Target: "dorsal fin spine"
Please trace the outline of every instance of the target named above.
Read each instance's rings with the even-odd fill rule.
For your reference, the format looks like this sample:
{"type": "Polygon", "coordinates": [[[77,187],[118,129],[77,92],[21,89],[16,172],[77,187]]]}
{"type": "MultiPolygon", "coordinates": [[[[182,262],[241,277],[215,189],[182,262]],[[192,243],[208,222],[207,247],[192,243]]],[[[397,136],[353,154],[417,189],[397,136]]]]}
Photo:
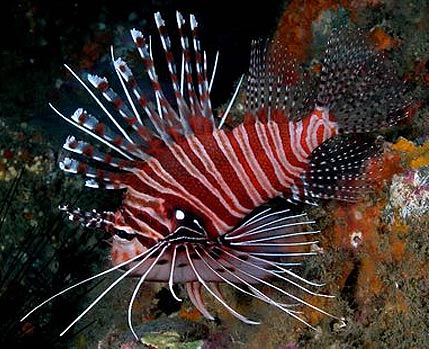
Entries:
{"type": "Polygon", "coordinates": [[[211,109],[208,104],[209,100],[209,96],[207,88],[207,76],[205,75],[203,65],[205,65],[205,56],[204,59],[201,50],[201,44],[198,35],[198,23],[196,20],[195,16],[191,14],[190,17],[190,23],[192,35],[194,51],[195,55],[195,63],[197,74],[197,81],[198,85],[199,97],[200,104],[203,110],[203,115],[208,118],[213,122],[213,114],[211,109]]]}
{"type": "Polygon", "coordinates": [[[108,81],[106,77],[101,78],[96,75],[88,74],[88,81],[96,88],[100,91],[105,99],[113,105],[113,106],[133,130],[135,134],[141,138],[144,143],[148,143],[151,139],[151,137],[149,138],[145,137],[145,133],[140,131],[144,126],[139,120],[134,113],[128,107],[121,97],[111,88],[108,81]]]}
{"type": "Polygon", "coordinates": [[[171,51],[171,41],[165,27],[165,23],[161,16],[159,12],[155,14],[155,20],[161,40],[162,46],[165,53],[166,60],[176,101],[182,127],[184,131],[185,136],[192,134],[192,132],[188,122],[188,119],[190,115],[190,111],[186,104],[186,103],[180,89],[179,82],[177,75],[177,70],[173,54],[171,51]]]}
{"type": "Polygon", "coordinates": [[[198,103],[193,84],[191,56],[188,37],[185,35],[183,25],[185,24],[185,20],[180,12],[176,12],[176,16],[179,34],[181,39],[180,40],[183,52],[184,60],[185,78],[189,100],[189,104],[191,111],[192,115],[201,115],[202,113],[201,109],[198,103]]]}
{"type": "Polygon", "coordinates": [[[166,144],[172,143],[172,140],[168,134],[166,128],[165,122],[161,118],[151,102],[150,102],[142,92],[141,88],[138,85],[136,79],[133,74],[131,70],[126,63],[122,58],[115,59],[115,67],[117,71],[122,77],[128,85],[132,90],[140,105],[143,109],[149,118],[155,129],[157,133],[166,144]]]}
{"type": "Polygon", "coordinates": [[[119,124],[117,121],[113,116],[106,108],[103,104],[91,90],[83,81],[69,66],[65,64],[65,67],[76,79],[84,88],[90,95],[114,124],[119,131],[128,141],[132,143],[133,141],[129,135],[126,132],[119,124]]]}
{"type": "Polygon", "coordinates": [[[131,34],[139,52],[142,59],[145,65],[148,76],[151,81],[157,102],[159,103],[161,112],[160,117],[164,119],[170,126],[179,118],[164,95],[155,69],[153,60],[150,52],[149,47],[142,33],[136,29],[132,29],[131,34]]]}

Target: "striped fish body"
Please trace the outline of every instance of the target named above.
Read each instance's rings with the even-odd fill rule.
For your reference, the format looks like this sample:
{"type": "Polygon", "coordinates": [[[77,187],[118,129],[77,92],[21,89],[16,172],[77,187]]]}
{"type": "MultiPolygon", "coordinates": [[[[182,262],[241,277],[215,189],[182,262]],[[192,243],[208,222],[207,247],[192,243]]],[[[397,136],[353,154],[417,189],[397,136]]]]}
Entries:
{"type": "MultiPolygon", "coordinates": [[[[141,164],[134,174],[113,179],[127,185],[128,189],[123,200],[123,205],[116,215],[117,221],[116,229],[138,231],[142,233],[144,244],[132,243],[128,251],[124,251],[124,244],[113,244],[112,252],[113,262],[119,264],[142,252],[145,246],[150,246],[169,235],[176,229],[178,224],[174,215],[177,209],[190,213],[204,226],[209,240],[215,241],[221,236],[235,228],[250,213],[271,199],[282,196],[289,198],[296,181],[308,166],[310,160],[309,155],[322,143],[336,134],[338,125],[329,119],[329,113],[320,109],[299,121],[289,121],[285,115],[278,113],[269,120],[259,121],[249,114],[243,123],[231,130],[213,130],[190,136],[182,139],[172,145],[160,145],[149,160],[141,164]]],[[[148,276],[148,280],[167,281],[169,273],[157,273],[156,266],[148,276]],[[167,278],[163,280],[161,274],[167,278]]],[[[189,277],[196,277],[191,273],[184,273],[184,279],[177,277],[178,282],[189,281],[189,277]]]]}
{"type": "Polygon", "coordinates": [[[201,292],[203,288],[237,318],[249,324],[259,323],[240,314],[223,297],[218,284],[226,284],[238,291],[273,306],[304,324],[312,327],[298,311],[264,292],[262,285],[294,304],[300,304],[336,319],[338,318],[315,306],[295,294],[328,297],[314,290],[322,285],[302,278],[295,270],[306,256],[315,255],[317,229],[300,207],[290,204],[281,209],[270,206],[269,201],[277,197],[307,203],[319,199],[355,200],[367,191],[376,175],[373,159],[382,149],[378,140],[366,135],[371,132],[390,128],[407,117],[411,101],[406,95],[406,87],[395,75],[391,65],[368,45],[364,33],[346,28],[334,32],[327,44],[320,75],[314,79],[303,73],[286,51],[271,41],[253,43],[245,91],[244,122],[231,129],[223,126],[239,89],[241,81],[219,122],[215,119],[210,100],[211,83],[207,73],[207,59],[197,35],[198,27],[195,17],[190,15],[190,36],[186,35],[185,20],[179,12],[176,16],[182,51],[182,65],[179,76],[164,21],[158,12],[155,17],[166,59],[175,101],[166,98],[155,70],[150,46],[141,32],[133,29],[131,34],[144,63],[153,90],[154,100],[144,94],[131,70],[121,58],[115,59],[112,48],[112,61],[125,98],[116,93],[105,78],[89,75],[87,80],[97,91],[89,87],[71,68],[66,67],[99,106],[114,128],[80,108],[69,118],[50,105],[60,117],[91,137],[95,144],[69,136],[63,147],[69,155],[60,160],[61,170],[84,175],[87,187],[125,190],[122,203],[116,212],[83,212],[77,208],[63,207],[71,219],[89,227],[101,228],[112,233],[112,268],[93,276],[54,295],[27,314],[23,319],[54,298],[82,284],[119,269],[125,270],[63,332],[67,331],[98,303],[107,293],[127,276],[137,276],[138,280],[128,306],[128,324],[134,336],[139,338],[132,325],[132,307],[144,281],[166,281],[173,297],[181,301],[174,284],[183,283],[190,300],[206,318],[213,320],[214,316],[207,310],[201,292]],[[293,291],[276,286],[271,280],[285,282],[293,291]],[[101,101],[100,94],[110,105],[110,109],[101,101]]]}

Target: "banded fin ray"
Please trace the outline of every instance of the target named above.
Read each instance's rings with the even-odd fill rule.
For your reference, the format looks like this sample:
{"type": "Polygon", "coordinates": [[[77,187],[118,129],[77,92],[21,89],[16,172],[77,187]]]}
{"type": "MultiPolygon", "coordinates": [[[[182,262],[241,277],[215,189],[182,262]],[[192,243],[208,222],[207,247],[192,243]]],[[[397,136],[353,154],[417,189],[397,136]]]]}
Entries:
{"type": "Polygon", "coordinates": [[[148,128],[143,125],[140,120],[124,101],[113,89],[110,85],[107,78],[98,76],[96,75],[88,74],[87,78],[91,85],[99,91],[102,95],[112,106],[116,112],[116,113],[120,115],[122,119],[126,121],[127,127],[132,129],[132,133],[128,133],[134,137],[127,138],[131,143],[137,144],[141,143],[142,145],[147,147],[150,142],[154,137],[148,129],[148,128]]]}
{"type": "MultiPolygon", "coordinates": [[[[132,37],[135,44],[146,68],[146,73],[150,80],[155,97],[157,105],[159,106],[158,111],[159,118],[165,122],[168,127],[175,125],[179,120],[178,116],[165,96],[155,68],[152,56],[149,45],[142,32],[136,29],[132,29],[131,32],[132,37]]],[[[157,18],[158,13],[156,13],[154,18],[157,18]]]]}
{"type": "MultiPolygon", "coordinates": [[[[192,46],[189,43],[185,18],[177,11],[176,16],[184,64],[182,71],[187,87],[185,96],[179,85],[177,70],[171,47],[171,40],[166,30],[164,21],[159,13],[154,14],[166,60],[176,100],[176,110],[165,96],[154,65],[150,45],[140,31],[132,29],[131,34],[146,68],[146,73],[151,82],[154,95],[159,108],[155,107],[150,97],[143,92],[131,70],[121,57],[115,58],[112,47],[111,58],[119,81],[127,98],[125,100],[111,87],[107,78],[88,74],[87,79],[89,83],[96,91],[92,91],[88,85],[69,66],[65,65],[68,71],[74,76],[113,123],[115,130],[110,129],[107,125],[81,108],[77,109],[70,119],[66,117],[51,105],[52,109],[63,118],[118,154],[117,158],[88,142],[75,140],[71,135],[64,144],[64,149],[77,155],[63,157],[60,161],[61,168],[68,172],[79,172],[91,178],[85,185],[92,187],[99,187],[99,183],[106,183],[103,187],[112,189],[127,187],[123,184],[116,186],[111,184],[106,172],[98,170],[99,166],[107,165],[120,170],[133,171],[137,164],[132,165],[131,161],[147,161],[159,145],[158,139],[166,145],[170,145],[181,137],[187,137],[194,133],[208,132],[214,129],[214,122],[209,93],[210,87],[207,75],[207,55],[202,51],[198,35],[198,24],[194,16],[190,15],[189,28],[192,34],[192,46]],[[111,106],[114,112],[109,111],[97,96],[97,90],[111,106]],[[136,107],[140,107],[148,118],[143,121],[136,107]],[[193,84],[194,74],[198,83],[196,88],[193,84]],[[126,129],[120,124],[125,120],[126,129]],[[151,126],[144,125],[150,119],[151,126]],[[195,61],[191,61],[191,55],[195,56],[195,61]],[[121,156],[131,162],[122,161],[121,156]]],[[[125,180],[116,180],[123,183],[125,180]]]]}
{"type": "Polygon", "coordinates": [[[178,81],[177,70],[171,47],[171,40],[166,31],[164,21],[159,13],[154,14],[165,55],[176,100],[176,110],[170,103],[164,93],[155,68],[150,48],[143,34],[135,29],[131,29],[131,35],[143,60],[147,75],[152,84],[156,102],[159,106],[158,110],[148,96],[144,94],[131,70],[121,57],[115,58],[112,48],[111,56],[115,70],[127,98],[123,100],[121,96],[112,89],[107,78],[88,74],[88,81],[104,98],[113,108],[118,116],[127,123],[128,131],[124,128],[114,114],[109,111],[91,89],[70,67],[66,65],[67,70],[76,78],[114,124],[118,134],[96,118],[82,109],[77,109],[70,120],[62,115],[57,109],[52,106],[55,112],[74,125],[79,125],[86,133],[100,141],[129,160],[133,159],[128,154],[144,161],[150,158],[151,148],[157,146],[156,139],[160,139],[165,144],[170,144],[180,137],[188,136],[193,133],[207,132],[214,129],[214,121],[209,92],[210,87],[207,74],[207,58],[201,47],[198,37],[198,24],[194,16],[190,15],[190,22],[189,26],[192,33],[192,45],[190,45],[185,30],[186,21],[181,14],[177,12],[177,23],[179,30],[184,66],[184,75],[187,88],[186,95],[182,92],[178,81]],[[153,127],[145,126],[136,106],[141,108],[150,121],[153,127]],[[197,86],[193,85],[194,75],[198,82],[197,86]],[[195,63],[190,60],[191,54],[195,56],[195,63]],[[193,69],[193,63],[195,67],[195,73],[193,69]]]}
{"type": "Polygon", "coordinates": [[[127,188],[126,173],[131,173],[136,171],[134,164],[130,161],[115,157],[108,153],[100,150],[89,143],[84,141],[78,140],[73,136],[69,136],[63,146],[66,151],[75,155],[71,156],[60,155],[59,166],[64,172],[83,175],[89,179],[86,182],[86,187],[99,188],[103,182],[102,187],[106,189],[122,189],[127,188]]]}
{"type": "MultiPolygon", "coordinates": [[[[166,145],[172,142],[171,136],[167,133],[167,121],[162,119],[160,114],[157,111],[152,101],[150,101],[141,88],[138,84],[136,78],[124,59],[120,58],[114,59],[114,63],[115,69],[119,77],[121,82],[125,81],[126,85],[132,90],[134,96],[137,100],[138,103],[148,117],[156,131],[154,135],[158,135],[166,145]]],[[[128,91],[126,86],[123,86],[124,91],[128,91]]]]}
{"type": "Polygon", "coordinates": [[[135,144],[130,142],[122,136],[110,130],[110,128],[82,108],[78,108],[69,118],[64,115],[50,103],[49,105],[54,111],[54,112],[66,121],[84,132],[106,146],[129,160],[133,160],[137,159],[144,160],[149,156],[139,149],[135,144]]]}
{"type": "MultiPolygon", "coordinates": [[[[161,43],[164,51],[168,69],[175,97],[180,121],[184,130],[184,134],[190,134],[189,126],[187,123],[187,117],[191,112],[184,98],[183,93],[179,84],[179,80],[177,72],[177,67],[175,63],[174,56],[171,50],[171,40],[166,29],[164,20],[162,18],[159,13],[155,15],[155,22],[161,39],[161,43]]],[[[176,13],[176,17],[178,17],[180,13],[176,13]]],[[[182,68],[182,74],[184,69],[182,68]]]]}
{"type": "Polygon", "coordinates": [[[132,171],[134,167],[130,167],[130,162],[117,157],[112,156],[105,152],[100,151],[100,149],[96,148],[91,144],[85,141],[78,140],[73,136],[68,136],[62,148],[79,155],[86,156],[96,161],[100,162],[118,169],[128,171],[132,171]]]}
{"type": "Polygon", "coordinates": [[[124,180],[119,180],[118,174],[107,170],[103,170],[92,166],[82,161],[72,158],[64,157],[59,164],[61,170],[68,173],[77,174],[81,174],[88,178],[84,186],[95,188],[101,187],[100,183],[104,183],[103,188],[108,189],[124,189],[128,187],[124,180]]]}

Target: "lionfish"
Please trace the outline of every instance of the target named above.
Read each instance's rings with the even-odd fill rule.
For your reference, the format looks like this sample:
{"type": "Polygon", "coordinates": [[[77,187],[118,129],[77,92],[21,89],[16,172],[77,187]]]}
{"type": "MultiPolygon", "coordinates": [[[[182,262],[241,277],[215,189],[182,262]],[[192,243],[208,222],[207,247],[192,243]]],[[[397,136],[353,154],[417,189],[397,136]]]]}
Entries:
{"type": "Polygon", "coordinates": [[[206,307],[201,291],[205,290],[234,316],[248,324],[259,324],[235,310],[222,295],[220,284],[226,284],[238,291],[273,306],[311,327],[295,306],[300,304],[336,319],[338,318],[297,295],[303,293],[310,297],[332,297],[316,291],[322,285],[300,276],[296,268],[309,256],[317,254],[317,228],[301,207],[318,199],[356,200],[370,189],[377,172],[377,166],[369,166],[382,148],[379,139],[369,136],[374,131],[389,128],[408,116],[409,102],[405,96],[404,83],[397,78],[391,64],[370,47],[363,32],[348,28],[334,30],[327,43],[318,78],[312,77],[301,69],[287,50],[274,40],[255,40],[252,44],[249,73],[241,78],[229,104],[221,115],[215,115],[209,98],[218,60],[216,56],[212,75],[209,79],[207,56],[200,43],[196,18],[190,14],[189,27],[181,13],[176,12],[182,63],[179,70],[173,52],[173,44],[160,13],[154,15],[172,84],[163,87],[155,68],[150,41],[139,30],[131,29],[131,35],[144,64],[153,94],[145,93],[129,66],[111,50],[112,61],[123,93],[117,94],[104,76],[88,75],[89,86],[70,67],[66,67],[93,99],[110,121],[111,128],[99,118],[79,107],[69,119],[50,104],[59,116],[98,142],[98,146],[69,135],[63,147],[67,153],[58,163],[65,172],[86,176],[86,187],[124,190],[122,205],[114,212],[84,212],[77,208],[61,207],[71,219],[89,227],[104,229],[112,234],[111,253],[113,267],[63,290],[33,309],[23,319],[48,302],[73,288],[118,269],[124,270],[61,334],[65,333],[127,276],[137,276],[138,280],[128,305],[128,325],[134,337],[139,338],[132,325],[132,307],[144,281],[166,282],[174,298],[181,301],[174,284],[183,284],[192,303],[208,320],[216,319],[206,307]],[[244,121],[234,127],[228,127],[225,122],[241,90],[243,94],[244,121]],[[271,199],[284,198],[284,207],[269,205],[271,199]],[[264,290],[268,288],[291,304],[277,300],[264,290]]]}

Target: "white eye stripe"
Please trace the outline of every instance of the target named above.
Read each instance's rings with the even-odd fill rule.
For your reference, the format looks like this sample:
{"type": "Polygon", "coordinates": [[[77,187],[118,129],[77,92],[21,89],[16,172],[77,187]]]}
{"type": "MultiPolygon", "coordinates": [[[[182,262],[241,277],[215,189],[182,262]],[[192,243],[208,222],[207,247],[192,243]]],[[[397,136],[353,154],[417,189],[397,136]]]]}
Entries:
{"type": "Polygon", "coordinates": [[[193,222],[195,224],[200,228],[203,230],[204,230],[204,229],[197,219],[194,219],[193,222]]]}

